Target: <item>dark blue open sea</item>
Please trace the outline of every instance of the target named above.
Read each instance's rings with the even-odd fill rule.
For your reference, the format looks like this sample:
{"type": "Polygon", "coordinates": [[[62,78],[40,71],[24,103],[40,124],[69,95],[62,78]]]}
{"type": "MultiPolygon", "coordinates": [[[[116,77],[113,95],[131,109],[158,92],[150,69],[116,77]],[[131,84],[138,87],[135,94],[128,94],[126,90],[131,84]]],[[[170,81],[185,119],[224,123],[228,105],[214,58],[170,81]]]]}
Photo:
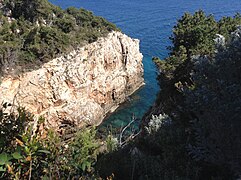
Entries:
{"type": "Polygon", "coordinates": [[[155,99],[159,89],[156,78],[157,72],[155,66],[151,60],[151,56],[158,56],[162,58],[166,57],[168,53],[166,48],[170,43],[168,38],[171,34],[172,28],[175,24],[178,18],[182,16],[184,12],[189,12],[193,13],[197,10],[202,9],[209,14],[213,14],[217,20],[218,19],[223,16],[232,16],[236,13],[241,11],[241,0],[49,0],[54,4],[65,8],[72,6],[79,8],[84,8],[88,10],[93,11],[95,15],[101,16],[114,23],[126,34],[134,38],[140,39],[141,43],[141,51],[144,56],[143,62],[145,71],[144,76],[146,85],[135,93],[131,98],[130,102],[124,103],[118,110],[105,120],[103,127],[107,124],[111,124],[118,127],[124,125],[130,121],[133,113],[140,119],[143,115],[153,103],[155,99]]]}

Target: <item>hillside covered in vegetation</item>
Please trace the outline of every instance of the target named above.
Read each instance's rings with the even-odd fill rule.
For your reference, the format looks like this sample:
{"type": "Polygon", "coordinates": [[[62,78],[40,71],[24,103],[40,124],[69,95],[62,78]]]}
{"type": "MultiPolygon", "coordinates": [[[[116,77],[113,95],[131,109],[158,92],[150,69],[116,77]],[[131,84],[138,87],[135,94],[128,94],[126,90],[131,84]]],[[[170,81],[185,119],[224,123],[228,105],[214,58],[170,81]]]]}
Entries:
{"type": "Polygon", "coordinates": [[[236,179],[241,177],[241,135],[240,131],[241,123],[241,111],[240,107],[241,103],[241,37],[241,18],[239,14],[234,17],[225,17],[217,22],[212,15],[207,15],[202,11],[198,11],[192,15],[188,13],[184,14],[173,29],[172,42],[170,49],[170,56],[163,60],[154,59],[160,69],[159,81],[161,89],[155,104],[149,111],[143,119],[142,132],[140,136],[126,147],[109,155],[102,159],[102,163],[100,168],[103,176],[107,176],[111,171],[120,179],[236,179]],[[113,161],[119,164],[113,167],[113,161]]]}
{"type": "MultiPolygon", "coordinates": [[[[241,18],[239,14],[233,17],[225,17],[217,22],[212,15],[207,15],[201,10],[192,15],[186,12],[173,29],[172,42],[170,49],[170,56],[164,60],[154,59],[160,69],[159,78],[161,89],[155,104],[143,118],[141,131],[124,142],[120,135],[115,137],[111,134],[106,138],[99,139],[94,128],[78,129],[71,123],[66,123],[65,131],[57,133],[43,126],[43,119],[34,120],[30,114],[20,108],[17,114],[8,113],[6,109],[11,108],[11,104],[3,104],[0,113],[0,178],[9,179],[37,179],[36,177],[44,179],[141,179],[225,179],[239,179],[241,175],[241,123],[240,119],[241,115],[241,27],[241,18]]],[[[31,43],[9,52],[26,54],[20,57],[32,57],[39,54],[35,54],[33,42],[40,42],[41,34],[46,29],[61,32],[59,35],[70,38],[77,37],[83,40],[77,42],[90,42],[94,39],[78,36],[78,32],[89,27],[93,28],[99,32],[107,32],[115,27],[107,24],[103,30],[99,31],[97,27],[91,23],[79,25],[69,32],[62,29],[65,23],[61,21],[66,18],[57,19],[63,23],[58,27],[59,22],[55,19],[59,11],[66,15],[59,17],[75,18],[77,24],[79,15],[87,11],[81,10],[76,10],[77,14],[73,13],[73,9],[61,10],[47,3],[51,10],[48,16],[44,16],[40,6],[37,6],[36,16],[29,16],[29,11],[19,17],[13,12],[18,10],[25,1],[19,1],[14,5],[8,0],[7,6],[12,12],[14,19],[6,20],[5,24],[12,25],[14,21],[26,23],[25,27],[31,29],[28,23],[36,29],[30,39],[34,39],[31,43]],[[46,24],[53,23],[51,27],[46,24]]],[[[59,37],[47,33],[48,40],[40,43],[53,43],[52,38],[59,37]]],[[[74,47],[76,41],[72,41],[66,44],[74,47]]],[[[58,52],[56,48],[50,56],[54,56],[58,52]]],[[[20,34],[16,32],[17,36],[22,37],[28,34],[20,34]]],[[[60,51],[64,52],[65,48],[60,47],[60,51]]],[[[40,56],[44,60],[47,55],[40,56]]],[[[92,22],[95,17],[91,17],[92,22]]]]}
{"type": "Polygon", "coordinates": [[[82,9],[71,7],[65,10],[53,5],[46,0],[4,0],[0,2],[0,58],[1,72],[8,72],[7,69],[17,65],[23,65],[24,69],[32,68],[37,65],[61,54],[88,43],[94,42],[99,37],[107,35],[109,31],[117,30],[116,26],[101,17],[94,16],[92,12],[82,9]]]}

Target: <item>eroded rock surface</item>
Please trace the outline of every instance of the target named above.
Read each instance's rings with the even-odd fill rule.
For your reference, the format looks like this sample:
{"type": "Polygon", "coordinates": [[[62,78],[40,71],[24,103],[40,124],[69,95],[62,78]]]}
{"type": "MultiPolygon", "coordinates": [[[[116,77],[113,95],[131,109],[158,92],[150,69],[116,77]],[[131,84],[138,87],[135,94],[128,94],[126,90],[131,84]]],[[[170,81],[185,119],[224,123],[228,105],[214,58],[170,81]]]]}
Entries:
{"type": "Polygon", "coordinates": [[[10,76],[2,78],[0,84],[0,102],[10,102],[17,106],[19,105],[37,116],[44,116],[47,120],[47,124],[53,127],[59,127],[62,120],[69,120],[80,126],[86,124],[99,124],[108,112],[112,111],[131,94],[144,84],[143,75],[142,55],[139,51],[139,40],[133,39],[119,32],[112,32],[106,37],[100,38],[95,42],[80,48],[66,55],[54,59],[43,65],[37,70],[21,74],[17,78],[10,76]]]}

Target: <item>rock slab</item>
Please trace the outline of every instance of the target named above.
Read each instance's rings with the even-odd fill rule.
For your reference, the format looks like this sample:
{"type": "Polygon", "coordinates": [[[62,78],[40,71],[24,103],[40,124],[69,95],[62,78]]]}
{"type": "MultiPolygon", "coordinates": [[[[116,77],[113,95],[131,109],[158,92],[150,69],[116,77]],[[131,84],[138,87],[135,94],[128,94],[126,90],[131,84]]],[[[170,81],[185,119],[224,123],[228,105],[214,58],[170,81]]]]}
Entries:
{"type": "Polygon", "coordinates": [[[87,124],[96,125],[100,123],[108,112],[114,111],[118,106],[122,102],[137,89],[144,84],[143,73],[142,55],[139,50],[139,40],[131,38],[119,32],[111,32],[105,37],[100,38],[95,42],[82,47],[78,48],[70,53],[56,58],[44,64],[39,69],[24,73],[16,77],[10,76],[2,77],[0,84],[0,102],[8,102],[12,103],[16,106],[21,106],[38,117],[41,116],[45,117],[47,125],[53,127],[60,127],[63,121],[69,120],[79,126],[87,124]]]}

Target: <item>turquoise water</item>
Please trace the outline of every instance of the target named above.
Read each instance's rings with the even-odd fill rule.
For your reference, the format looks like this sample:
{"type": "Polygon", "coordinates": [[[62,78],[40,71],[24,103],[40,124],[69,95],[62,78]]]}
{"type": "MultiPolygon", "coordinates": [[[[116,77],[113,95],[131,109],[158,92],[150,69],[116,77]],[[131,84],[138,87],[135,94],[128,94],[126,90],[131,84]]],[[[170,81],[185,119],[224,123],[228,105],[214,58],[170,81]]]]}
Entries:
{"type": "Polygon", "coordinates": [[[83,1],[79,0],[51,0],[49,1],[64,8],[71,6],[79,8],[81,7],[92,11],[97,15],[102,16],[114,23],[126,34],[134,38],[140,39],[141,43],[140,49],[144,56],[143,62],[145,71],[144,76],[146,85],[131,96],[130,101],[125,103],[115,112],[104,121],[103,126],[110,124],[116,127],[119,127],[128,123],[131,119],[133,114],[140,119],[153,103],[159,90],[159,87],[156,79],[157,71],[151,59],[152,56],[158,56],[162,58],[166,57],[168,53],[166,47],[171,44],[168,38],[171,34],[172,28],[175,24],[177,19],[181,17],[184,12],[195,12],[196,10],[203,9],[207,13],[211,13],[218,19],[223,16],[232,16],[237,12],[241,12],[241,0],[161,0],[94,0],[83,1]]]}

